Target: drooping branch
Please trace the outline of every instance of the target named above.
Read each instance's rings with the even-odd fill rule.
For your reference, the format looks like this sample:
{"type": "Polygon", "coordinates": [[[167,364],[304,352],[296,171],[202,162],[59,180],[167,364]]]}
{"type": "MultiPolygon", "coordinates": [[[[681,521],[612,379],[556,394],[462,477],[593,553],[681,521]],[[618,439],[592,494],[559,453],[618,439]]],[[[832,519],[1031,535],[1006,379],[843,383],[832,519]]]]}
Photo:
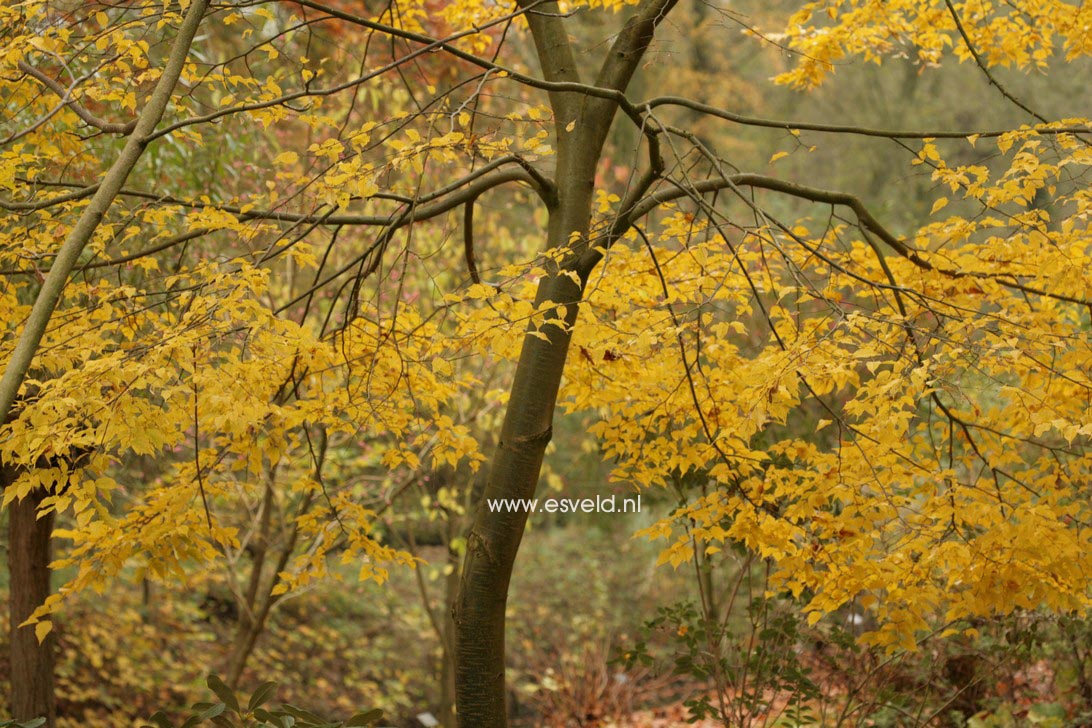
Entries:
{"type": "Polygon", "coordinates": [[[277,314],[314,293],[359,265],[376,251],[381,249],[392,233],[402,228],[431,218],[454,209],[476,198],[485,192],[508,182],[517,181],[529,181],[526,172],[522,169],[505,170],[494,175],[481,178],[461,190],[430,205],[419,207],[410,206],[384,218],[366,217],[367,222],[360,224],[381,225],[385,228],[373,245],[340,268],[314,284],[308,289],[277,309],[277,314]]]}
{"type": "MultiPolygon", "coordinates": [[[[857,125],[828,124],[748,116],[683,97],[675,96],[659,96],[634,106],[643,113],[663,106],[676,106],[741,125],[792,131],[810,131],[823,133],[842,134],[893,139],[965,139],[969,137],[984,138],[995,138],[1011,132],[1011,128],[980,131],[970,130],[938,130],[886,129],[857,125]]],[[[1047,135],[1092,133],[1092,126],[1065,125],[1036,128],[1037,133],[1047,135]]],[[[1043,119],[1044,124],[1050,123],[1043,119]]]]}
{"type": "Polygon", "coordinates": [[[1002,96],[1025,112],[1043,123],[1048,123],[1046,118],[1032,109],[1013,94],[1001,83],[983,60],[964,26],[960,17],[951,0],[944,0],[946,6],[959,34],[977,66],[991,85],[998,89],[1002,96]]]}

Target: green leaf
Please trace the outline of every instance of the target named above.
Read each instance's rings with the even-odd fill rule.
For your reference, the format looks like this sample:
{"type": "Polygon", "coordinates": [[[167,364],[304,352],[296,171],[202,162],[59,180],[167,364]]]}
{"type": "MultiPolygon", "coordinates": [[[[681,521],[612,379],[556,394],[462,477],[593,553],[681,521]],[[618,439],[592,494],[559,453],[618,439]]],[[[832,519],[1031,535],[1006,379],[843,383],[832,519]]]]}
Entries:
{"type": "Polygon", "coordinates": [[[368,726],[373,725],[383,718],[383,711],[380,709],[374,709],[360,713],[354,715],[346,721],[345,725],[347,728],[351,727],[368,726]]]}
{"type": "Polygon", "coordinates": [[[210,719],[220,715],[225,711],[226,705],[221,702],[216,703],[199,703],[194,705],[194,710],[200,711],[188,718],[181,728],[190,728],[210,719]]]}
{"type": "Polygon", "coordinates": [[[152,715],[149,720],[153,722],[159,728],[172,728],[172,724],[171,722],[163,711],[158,711],[152,715]]]}
{"type": "Polygon", "coordinates": [[[327,722],[324,718],[304,709],[286,703],[282,705],[282,710],[298,719],[307,723],[313,726],[321,725],[327,722]]]}
{"type": "Polygon", "coordinates": [[[225,711],[227,706],[223,703],[217,703],[209,708],[201,714],[201,719],[206,720],[212,718],[221,714],[225,711]]]}
{"type": "Polygon", "coordinates": [[[272,726],[278,726],[278,728],[285,728],[284,720],[279,716],[274,715],[262,707],[257,707],[253,709],[254,717],[258,718],[263,723],[267,723],[272,726]]]}
{"type": "Polygon", "coordinates": [[[275,692],[277,687],[277,682],[269,681],[261,684],[253,693],[250,698],[248,705],[248,711],[253,712],[259,707],[267,702],[275,692]]]}
{"type": "Polygon", "coordinates": [[[230,708],[237,713],[241,713],[239,704],[233,690],[224,683],[221,678],[214,674],[210,674],[207,679],[207,685],[223,702],[225,706],[230,708]]]}

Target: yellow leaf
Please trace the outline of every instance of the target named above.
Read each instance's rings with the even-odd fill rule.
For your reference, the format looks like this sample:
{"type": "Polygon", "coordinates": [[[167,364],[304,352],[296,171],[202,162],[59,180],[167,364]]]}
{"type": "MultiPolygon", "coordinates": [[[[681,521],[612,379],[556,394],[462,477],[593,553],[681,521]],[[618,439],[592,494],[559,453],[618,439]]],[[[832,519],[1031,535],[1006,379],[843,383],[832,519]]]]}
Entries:
{"type": "Polygon", "coordinates": [[[933,205],[930,214],[934,214],[941,209],[945,207],[948,203],[948,199],[945,197],[941,197],[936,200],[933,205]]]}
{"type": "Polygon", "coordinates": [[[44,621],[40,621],[35,624],[35,634],[39,644],[42,644],[52,629],[52,622],[48,620],[44,621]]]}
{"type": "Polygon", "coordinates": [[[779,151],[771,156],[769,163],[771,164],[784,157],[788,156],[789,153],[785,151],[779,151]]]}

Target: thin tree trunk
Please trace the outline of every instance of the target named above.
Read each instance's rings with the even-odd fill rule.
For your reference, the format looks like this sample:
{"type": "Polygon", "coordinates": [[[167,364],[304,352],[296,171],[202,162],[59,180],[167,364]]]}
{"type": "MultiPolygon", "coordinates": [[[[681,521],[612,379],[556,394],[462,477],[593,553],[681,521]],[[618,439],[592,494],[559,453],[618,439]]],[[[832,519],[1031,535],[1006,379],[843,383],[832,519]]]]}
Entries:
{"type": "MultiPolygon", "coordinates": [[[[444,608],[441,613],[442,620],[441,647],[441,680],[440,723],[445,728],[455,728],[457,723],[456,712],[456,634],[453,616],[459,595],[461,556],[453,547],[455,539],[463,535],[465,527],[465,516],[448,511],[446,541],[445,546],[447,550],[446,565],[450,570],[444,580],[444,608]]],[[[475,502],[473,493],[477,485],[472,484],[468,496],[465,500],[469,503],[475,502]]],[[[474,478],[476,484],[478,479],[474,478]]]]}
{"type": "Polygon", "coordinates": [[[36,299],[34,305],[0,380],[0,422],[6,421],[68,279],[81,253],[98,228],[148,144],[150,139],[166,110],[187,58],[189,50],[208,5],[208,0],[193,0],[186,12],[159,80],[143,108],[120,154],[102,178],[95,193],[59,249],[36,299]]]}
{"type": "MultiPolygon", "coordinates": [[[[272,535],[271,524],[274,490],[270,482],[265,496],[261,542],[258,556],[252,566],[247,592],[242,597],[237,625],[225,681],[232,689],[237,689],[246,666],[265,627],[272,609],[281,597],[272,592],[279,582],[279,574],[283,572],[294,551],[299,532],[294,520],[286,542],[279,548],[276,562],[267,577],[264,568],[272,535]]],[[[313,493],[308,493],[301,502],[297,515],[307,513],[313,500],[313,493]]],[[[325,439],[321,449],[325,453],[325,439]]]]}
{"type": "MultiPolygon", "coordinates": [[[[136,166],[167,107],[183,68],[191,45],[208,5],[208,0],[193,0],[182,22],[159,80],[138,117],[120,154],[103,177],[89,203],[59,249],[0,380],[0,423],[6,422],[63,290],[80,254],[103,220],[132,170],[136,166]]],[[[50,728],[55,724],[55,703],[53,683],[53,654],[55,639],[51,633],[39,646],[33,629],[17,628],[50,593],[49,548],[53,515],[37,519],[37,505],[45,495],[44,491],[35,491],[20,502],[13,502],[9,510],[9,564],[11,579],[11,608],[12,712],[16,720],[45,716],[50,728]]]]}
{"type": "MultiPolygon", "coordinates": [[[[9,506],[8,564],[10,580],[9,609],[10,625],[11,696],[10,707],[13,719],[24,720],[45,717],[49,728],[56,724],[56,708],[54,686],[55,636],[51,631],[40,645],[33,627],[19,627],[51,593],[51,553],[50,542],[54,519],[52,512],[38,519],[38,506],[47,494],[43,489],[36,489],[23,499],[14,501],[9,506]]],[[[0,484],[6,487],[14,480],[15,470],[11,468],[0,468],[0,484]]]]}
{"type": "Polygon", "coordinates": [[[232,648],[225,683],[233,689],[237,689],[246,665],[256,645],[257,641],[264,629],[270,603],[270,600],[263,600],[259,613],[252,619],[244,613],[240,613],[239,623],[237,626],[232,648]]]}

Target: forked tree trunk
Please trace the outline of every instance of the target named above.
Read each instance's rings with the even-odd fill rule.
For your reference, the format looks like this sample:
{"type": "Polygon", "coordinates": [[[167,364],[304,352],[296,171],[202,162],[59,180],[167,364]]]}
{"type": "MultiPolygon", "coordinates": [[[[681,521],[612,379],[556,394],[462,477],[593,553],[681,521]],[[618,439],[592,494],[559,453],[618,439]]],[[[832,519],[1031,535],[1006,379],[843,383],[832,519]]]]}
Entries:
{"type": "MultiPolygon", "coordinates": [[[[45,490],[37,489],[20,501],[13,501],[8,508],[8,563],[10,582],[9,604],[10,632],[11,694],[10,707],[13,719],[24,720],[45,717],[49,728],[55,725],[56,711],[54,688],[55,637],[52,631],[40,645],[33,627],[19,627],[51,593],[51,552],[50,543],[54,518],[52,513],[38,519],[38,506],[46,495],[45,490]]],[[[14,480],[15,472],[10,468],[0,468],[0,485],[7,486],[14,480]]]]}
{"type": "MultiPolygon", "coordinates": [[[[478,505],[469,534],[460,591],[453,613],[457,642],[456,684],[458,723],[464,728],[504,728],[507,724],[505,680],[505,610],[512,569],[528,516],[526,512],[489,509],[489,500],[533,498],[537,486],[546,447],[552,437],[552,420],[584,281],[567,274],[582,267],[573,264],[587,257],[595,173],[606,137],[618,107],[613,99],[583,95],[567,87],[550,90],[557,141],[557,201],[550,211],[546,248],[573,247],[571,256],[540,283],[535,304],[553,303],[564,307],[564,329],[552,325],[541,331],[548,339],[526,335],[518,362],[502,429],[482,500],[478,505]]],[[[594,86],[624,92],[655,32],[655,28],[674,4],[674,0],[645,0],[627,24],[607,54],[594,86]]],[[[535,2],[527,15],[543,74],[549,82],[576,84],[581,81],[562,15],[554,2],[535,2]]]]}

